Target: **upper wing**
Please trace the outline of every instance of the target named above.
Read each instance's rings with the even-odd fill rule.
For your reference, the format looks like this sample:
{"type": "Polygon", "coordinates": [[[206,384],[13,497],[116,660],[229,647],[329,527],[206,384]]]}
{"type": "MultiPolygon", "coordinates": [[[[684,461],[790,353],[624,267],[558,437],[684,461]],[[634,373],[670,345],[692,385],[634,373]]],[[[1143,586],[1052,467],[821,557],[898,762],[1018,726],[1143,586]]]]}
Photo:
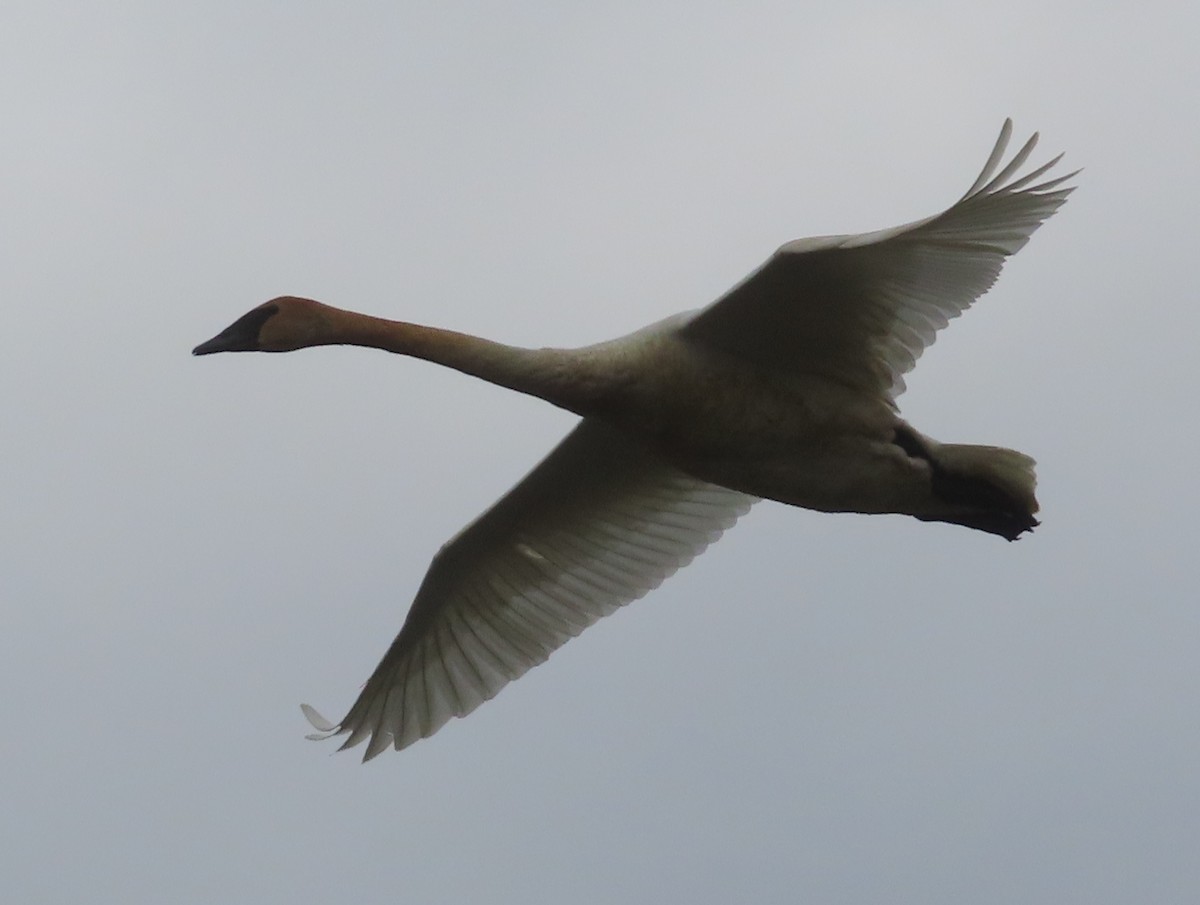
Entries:
{"type": "Polygon", "coordinates": [[[871,392],[887,392],[892,399],[904,390],[903,376],[950,318],[960,315],[995,282],[1005,258],[1019,250],[1039,226],[1065,202],[1073,187],[1061,187],[1074,173],[1033,184],[1057,163],[1062,155],[1018,178],[1014,178],[1036,145],[1036,133],[997,174],[1013,131],[1008,119],[979,178],[956,204],[934,217],[890,229],[857,235],[809,238],[786,243],[765,265],[681,328],[685,336],[769,366],[823,376],[871,392]]]}
{"type": "Polygon", "coordinates": [[[371,737],[363,760],[370,759],[392,744],[397,750],[435,732],[452,717],[466,715],[593,622],[651,590],[713,543],[757,498],[691,478],[652,456],[612,427],[586,418],[516,487],[439,551],[424,579],[402,629],[345,718],[335,727],[305,704],[305,715],[324,735],[349,733],[344,749],[371,737]]]}

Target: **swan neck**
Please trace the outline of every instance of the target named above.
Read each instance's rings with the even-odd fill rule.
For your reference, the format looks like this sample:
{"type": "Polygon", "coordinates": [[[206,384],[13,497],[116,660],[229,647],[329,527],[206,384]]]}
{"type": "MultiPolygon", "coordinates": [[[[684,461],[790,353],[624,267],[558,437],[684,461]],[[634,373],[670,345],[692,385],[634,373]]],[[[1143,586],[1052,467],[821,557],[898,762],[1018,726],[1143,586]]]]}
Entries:
{"type": "Polygon", "coordinates": [[[589,358],[578,350],[545,348],[531,349],[512,346],[464,333],[400,321],[395,321],[334,309],[337,313],[332,322],[331,342],[372,348],[433,362],[510,389],[545,399],[558,406],[584,415],[595,409],[600,391],[589,367],[589,358]]]}

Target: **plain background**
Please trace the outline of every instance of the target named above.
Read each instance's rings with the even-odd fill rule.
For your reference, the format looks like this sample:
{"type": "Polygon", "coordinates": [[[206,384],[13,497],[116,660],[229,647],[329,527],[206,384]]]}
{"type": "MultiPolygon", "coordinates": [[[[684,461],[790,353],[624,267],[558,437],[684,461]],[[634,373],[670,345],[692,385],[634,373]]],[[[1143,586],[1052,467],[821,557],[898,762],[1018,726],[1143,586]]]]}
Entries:
{"type": "Polygon", "coordinates": [[[239,3],[9,3],[0,14],[0,873],[8,902],[460,902],[1191,903],[1200,887],[1200,608],[1197,604],[1196,258],[1198,26],[1191,3],[958,3],[239,3]],[[305,740],[300,700],[339,717],[388,645],[435,549],[535,463],[573,422],[544,404],[424,364],[353,348],[193,359],[188,351],[254,305],[283,292],[530,346],[594,342],[712,300],[792,237],[880,228],[935,213],[971,184],[1007,115],[1021,137],[1042,129],[1037,163],[1064,149],[1081,188],[1009,266],[995,290],[943,334],[912,375],[901,408],[919,429],[942,440],[1010,444],[1038,458],[1044,526],[1021,543],[898,517],[826,516],[764,503],[705,556],[649,597],[597,625],[470,717],[406,751],[370,763],[305,740]]]}

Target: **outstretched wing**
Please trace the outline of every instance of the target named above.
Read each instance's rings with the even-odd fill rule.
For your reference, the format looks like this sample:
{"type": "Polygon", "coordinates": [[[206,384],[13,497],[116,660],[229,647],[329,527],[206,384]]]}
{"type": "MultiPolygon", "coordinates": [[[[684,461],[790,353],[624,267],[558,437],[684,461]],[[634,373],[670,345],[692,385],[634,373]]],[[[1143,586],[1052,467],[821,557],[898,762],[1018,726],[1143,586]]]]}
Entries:
{"type": "Polygon", "coordinates": [[[691,478],[663,462],[606,424],[586,418],[516,487],[439,551],[424,579],[402,629],[345,718],[334,726],[305,704],[302,709],[323,738],[348,732],[343,749],[369,739],[364,761],[393,745],[397,750],[434,733],[452,717],[466,715],[595,621],[651,590],[709,546],[756,502],[756,498],[691,478]]]}
{"type": "Polygon", "coordinates": [[[1063,186],[1076,172],[1037,183],[1058,161],[1062,155],[1024,175],[1017,175],[1037,143],[1036,132],[998,173],[1012,133],[1012,120],[1007,120],[980,177],[957,203],[941,214],[906,225],[870,233],[802,239],[784,244],[764,266],[691,320],[681,331],[688,338],[776,368],[826,377],[868,392],[898,396],[904,389],[903,377],[942,327],[965,310],[993,285],[1006,258],[1020,249],[1039,226],[1063,204],[1073,188],[1063,186]]]}

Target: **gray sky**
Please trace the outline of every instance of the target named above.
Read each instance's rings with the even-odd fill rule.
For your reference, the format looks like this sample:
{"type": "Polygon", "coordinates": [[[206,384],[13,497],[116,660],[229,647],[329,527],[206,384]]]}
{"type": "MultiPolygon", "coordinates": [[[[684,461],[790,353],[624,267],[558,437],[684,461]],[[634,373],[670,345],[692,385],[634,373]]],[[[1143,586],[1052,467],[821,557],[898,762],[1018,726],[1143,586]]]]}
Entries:
{"type": "Polygon", "coordinates": [[[1185,903],[1200,885],[1200,611],[1196,590],[1196,270],[1198,22],[1188,4],[1024,3],[969,14],[961,4],[644,3],[628,4],[238,3],[11,4],[0,16],[1,167],[0,366],[0,872],[8,901],[237,902],[357,901],[460,902],[1185,903]],[[1038,458],[1044,525],[1021,543],[898,517],[827,516],[763,503],[716,547],[654,594],[597,625],[470,717],[406,751],[370,763],[305,740],[299,701],[340,716],[389,643],[436,548],[529,468],[573,422],[548,406],[431,366],[354,348],[193,360],[188,350],[260,301],[284,292],[535,347],[597,341],[713,299],[792,237],[888,227],[948,206],[977,175],[1006,114],[1084,171],[1073,199],[1011,264],[994,291],[944,333],[913,374],[901,408],[919,429],[943,440],[1009,444],[1038,458]]]}

